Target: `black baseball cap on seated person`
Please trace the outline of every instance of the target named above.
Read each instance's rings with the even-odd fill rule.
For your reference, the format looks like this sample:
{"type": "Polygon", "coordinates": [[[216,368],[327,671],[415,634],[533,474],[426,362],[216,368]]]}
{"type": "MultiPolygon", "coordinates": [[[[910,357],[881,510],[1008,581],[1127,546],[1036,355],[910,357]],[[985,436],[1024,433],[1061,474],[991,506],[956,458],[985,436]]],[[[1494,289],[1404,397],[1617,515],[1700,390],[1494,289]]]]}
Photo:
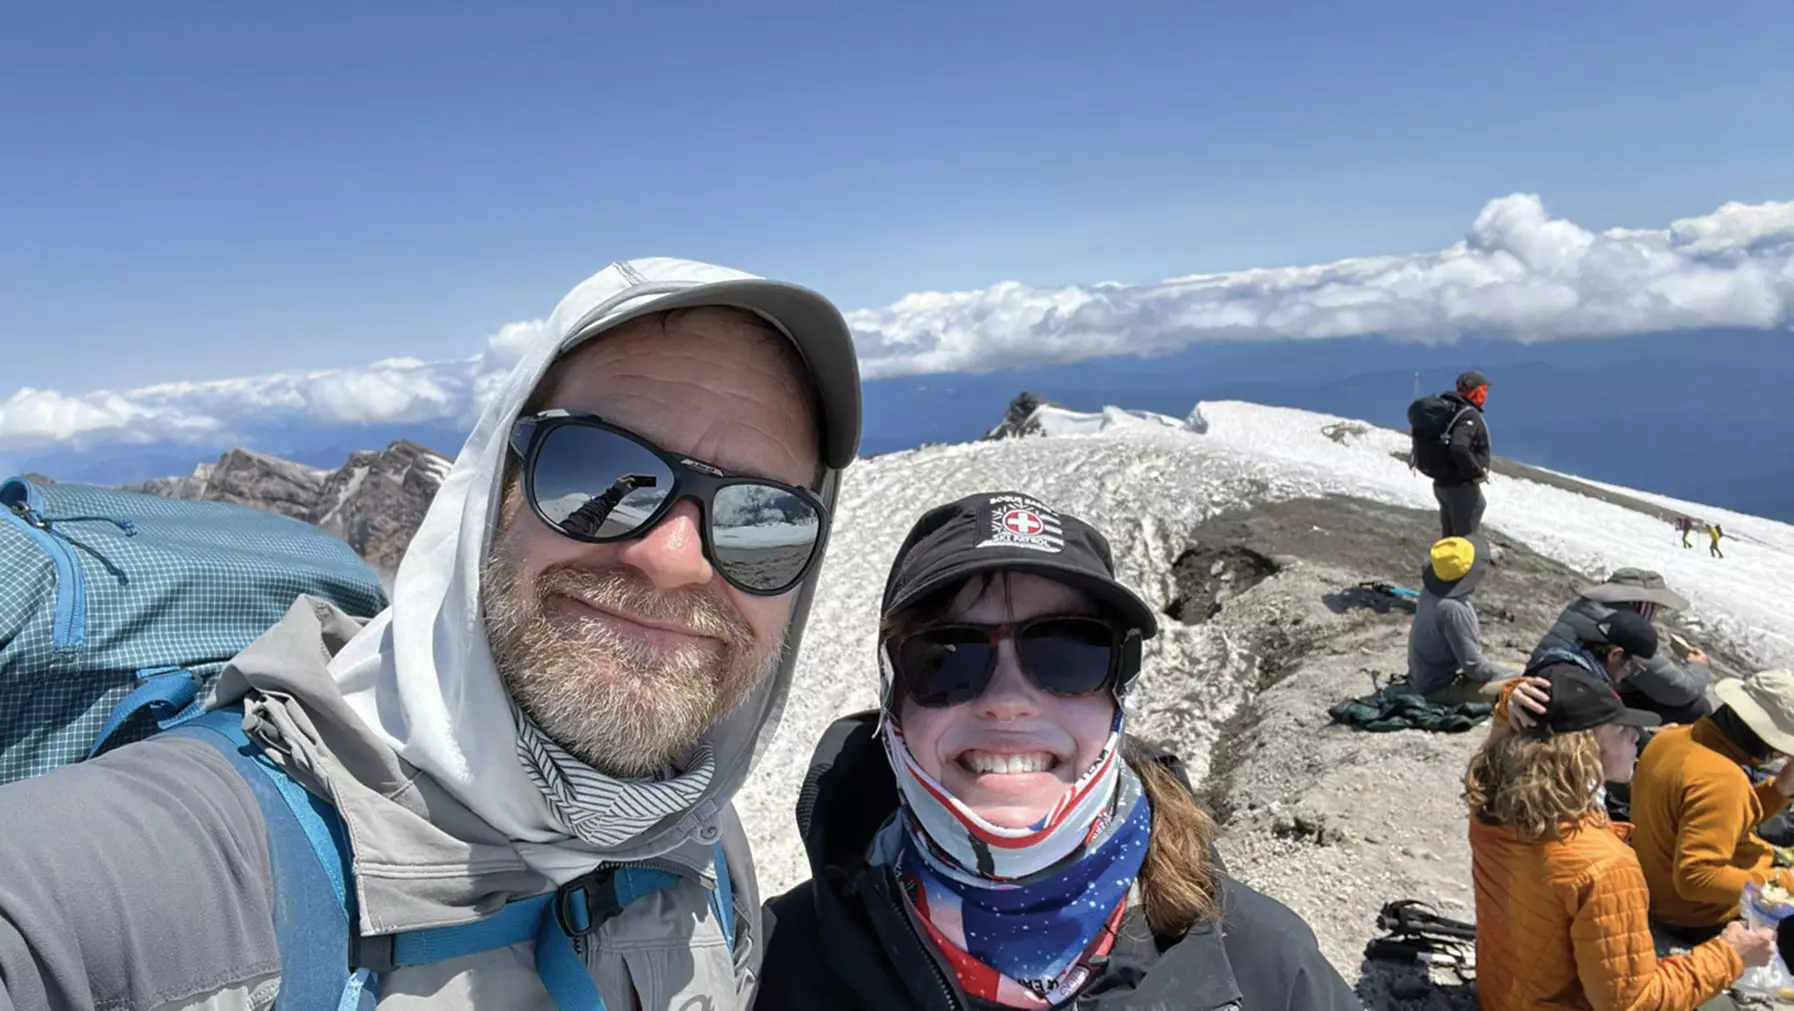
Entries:
{"type": "Polygon", "coordinates": [[[1580,731],[1608,724],[1645,728],[1661,726],[1661,717],[1651,712],[1626,707],[1612,685],[1575,663],[1563,662],[1544,667],[1536,674],[1549,682],[1549,700],[1544,714],[1527,733],[1545,738],[1553,734],[1580,731]]]}
{"type": "Polygon", "coordinates": [[[899,550],[883,594],[882,614],[888,617],[937,592],[985,572],[1016,571],[1036,574],[1078,588],[1109,609],[1147,640],[1157,634],[1156,612],[1138,595],[1115,577],[1111,547],[1102,533],[1076,517],[1054,509],[1033,496],[1018,492],[977,493],[928,511],[914,525],[899,550]]]}
{"type": "Polygon", "coordinates": [[[1659,639],[1651,622],[1638,612],[1626,609],[1618,609],[1597,623],[1594,644],[1619,646],[1631,657],[1642,660],[1650,660],[1656,655],[1659,639]]]}

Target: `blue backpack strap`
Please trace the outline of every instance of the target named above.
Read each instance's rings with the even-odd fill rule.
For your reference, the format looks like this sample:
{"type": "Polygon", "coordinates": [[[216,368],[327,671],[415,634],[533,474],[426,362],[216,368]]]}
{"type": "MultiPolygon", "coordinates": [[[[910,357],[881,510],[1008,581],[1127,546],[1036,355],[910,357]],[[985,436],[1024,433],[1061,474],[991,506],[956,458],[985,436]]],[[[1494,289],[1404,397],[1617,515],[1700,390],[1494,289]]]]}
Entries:
{"type": "Polygon", "coordinates": [[[281,959],[281,983],[275,1011],[312,1011],[335,1008],[339,1011],[371,1011],[375,996],[374,977],[368,970],[351,970],[348,960],[356,905],[346,833],[331,804],[309,793],[264,757],[241,729],[242,710],[224,709],[202,714],[165,733],[191,737],[216,747],[236,768],[258,802],[266,824],[274,889],[275,928],[281,959]]]}
{"type": "MultiPolygon", "coordinates": [[[[331,804],[309,793],[266,758],[242,730],[240,709],[226,709],[193,715],[165,732],[190,736],[213,745],[233,763],[253,793],[266,821],[275,889],[275,925],[282,966],[281,985],[275,1011],[374,1011],[379,972],[401,967],[423,965],[534,940],[536,969],[559,1011],[605,1011],[605,1005],[571,938],[590,936],[633,901],[679,883],[679,874],[645,866],[606,867],[568,882],[554,892],[507,904],[499,913],[471,923],[402,933],[379,939],[357,939],[352,864],[345,828],[331,804]],[[351,965],[352,942],[358,952],[369,941],[390,941],[390,957],[351,965]]],[[[717,885],[710,897],[730,950],[734,949],[733,887],[725,853],[720,841],[713,850],[717,885]]]]}
{"type": "Polygon", "coordinates": [[[92,758],[101,753],[114,743],[115,736],[139,715],[146,713],[155,719],[158,729],[167,729],[183,719],[199,715],[199,682],[189,671],[180,667],[145,668],[136,673],[137,687],[116,705],[95,738],[87,757],[92,758]]]}
{"type": "Polygon", "coordinates": [[[1529,676],[1539,670],[1557,663],[1568,663],[1576,665],[1605,680],[1611,680],[1601,666],[1592,662],[1591,658],[1584,652],[1567,650],[1560,647],[1552,647],[1543,651],[1538,662],[1528,665],[1521,676],[1529,676]]]}
{"type": "MultiPolygon", "coordinates": [[[[513,902],[493,916],[471,923],[392,935],[389,962],[392,968],[421,965],[534,940],[536,970],[559,1011],[604,1011],[605,1005],[571,938],[592,936],[607,921],[637,899],[679,883],[679,874],[644,866],[605,867],[566,883],[553,893],[513,902]]],[[[711,904],[731,951],[734,947],[733,888],[725,853],[720,842],[713,850],[717,886],[711,893],[711,904]]]]}

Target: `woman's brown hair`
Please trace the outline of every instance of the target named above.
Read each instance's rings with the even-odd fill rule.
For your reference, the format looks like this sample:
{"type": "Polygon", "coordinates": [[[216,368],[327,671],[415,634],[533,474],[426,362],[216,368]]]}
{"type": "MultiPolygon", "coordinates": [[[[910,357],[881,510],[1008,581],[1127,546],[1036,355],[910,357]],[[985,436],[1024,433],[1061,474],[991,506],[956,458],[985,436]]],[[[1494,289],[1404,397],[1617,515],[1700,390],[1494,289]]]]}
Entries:
{"type": "Polygon", "coordinates": [[[1474,815],[1512,828],[1521,840],[1529,842],[1557,840],[1584,823],[1605,823],[1608,817],[1594,795],[1604,777],[1597,739],[1593,731],[1581,731],[1540,738],[1510,731],[1493,733],[1469,761],[1464,781],[1464,797],[1474,815]]]}
{"type": "Polygon", "coordinates": [[[1138,877],[1145,918],[1155,937],[1180,938],[1198,921],[1219,918],[1218,876],[1210,859],[1216,828],[1212,819],[1200,806],[1176,774],[1131,737],[1123,743],[1123,756],[1140,780],[1151,810],[1151,833],[1146,857],[1138,877]]]}
{"type": "MultiPolygon", "coordinates": [[[[1151,828],[1147,854],[1137,879],[1145,918],[1155,937],[1181,938],[1197,921],[1219,918],[1218,877],[1210,858],[1216,830],[1213,819],[1202,809],[1176,773],[1133,738],[1124,738],[1121,756],[1138,777],[1151,812],[1151,828]]],[[[899,637],[940,621],[948,615],[967,584],[960,583],[937,592],[901,612],[886,616],[880,627],[880,637],[899,637]]],[[[993,573],[978,578],[977,593],[981,595],[996,577],[993,573]]]]}

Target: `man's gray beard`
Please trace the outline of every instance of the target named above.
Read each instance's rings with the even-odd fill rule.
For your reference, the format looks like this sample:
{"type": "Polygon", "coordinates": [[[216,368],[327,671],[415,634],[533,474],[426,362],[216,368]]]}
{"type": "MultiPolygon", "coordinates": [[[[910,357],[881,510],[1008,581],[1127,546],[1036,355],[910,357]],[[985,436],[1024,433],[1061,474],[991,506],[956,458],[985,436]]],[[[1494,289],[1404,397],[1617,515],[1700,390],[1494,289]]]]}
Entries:
{"type": "Polygon", "coordinates": [[[597,571],[561,566],[544,571],[534,587],[520,586],[509,566],[495,559],[484,571],[482,605],[493,660],[509,694],[535,726],[573,756],[599,772],[618,778],[642,778],[656,773],[694,746],[707,729],[731,713],[781,661],[783,640],[757,650],[753,630],[735,610],[707,590],[658,590],[632,569],[623,566],[597,571]],[[677,624],[715,638],[675,648],[659,648],[620,634],[607,622],[592,615],[573,615],[549,605],[559,595],[617,612],[677,624]]]}

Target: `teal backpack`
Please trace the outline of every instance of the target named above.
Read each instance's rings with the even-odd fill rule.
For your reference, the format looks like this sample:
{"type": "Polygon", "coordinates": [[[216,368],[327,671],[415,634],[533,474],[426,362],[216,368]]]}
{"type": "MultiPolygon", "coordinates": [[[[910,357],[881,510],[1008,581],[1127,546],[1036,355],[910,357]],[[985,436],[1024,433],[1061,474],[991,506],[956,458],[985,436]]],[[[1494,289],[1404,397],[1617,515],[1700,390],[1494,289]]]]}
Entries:
{"type": "MultiPolygon", "coordinates": [[[[671,871],[632,865],[602,867],[547,894],[509,904],[496,914],[472,923],[395,935],[359,937],[351,855],[345,830],[333,807],[290,778],[243,733],[241,708],[202,709],[207,690],[229,660],[282,618],[300,594],[327,600],[355,617],[372,617],[388,605],[375,573],[343,542],[308,523],[237,505],[169,499],[93,486],[33,482],[17,476],[0,483],[0,784],[45,773],[157,733],[191,737],[217,748],[243,776],[264,815],[275,888],[275,926],[283,963],[276,1011],[373,1011],[381,973],[535,940],[537,970],[560,1011],[605,1011],[603,1003],[574,946],[631,902],[679,881],[671,871]]],[[[730,874],[720,841],[715,847],[712,909],[733,951],[734,913],[730,874]]]]}
{"type": "Polygon", "coordinates": [[[342,541],[303,521],[231,504],[170,499],[92,486],[33,482],[17,477],[0,482],[0,785],[89,757],[103,738],[108,746],[142,738],[182,713],[193,711],[227,661],[282,618],[300,594],[329,600],[353,616],[371,617],[386,607],[386,596],[375,573],[342,541]]]}

